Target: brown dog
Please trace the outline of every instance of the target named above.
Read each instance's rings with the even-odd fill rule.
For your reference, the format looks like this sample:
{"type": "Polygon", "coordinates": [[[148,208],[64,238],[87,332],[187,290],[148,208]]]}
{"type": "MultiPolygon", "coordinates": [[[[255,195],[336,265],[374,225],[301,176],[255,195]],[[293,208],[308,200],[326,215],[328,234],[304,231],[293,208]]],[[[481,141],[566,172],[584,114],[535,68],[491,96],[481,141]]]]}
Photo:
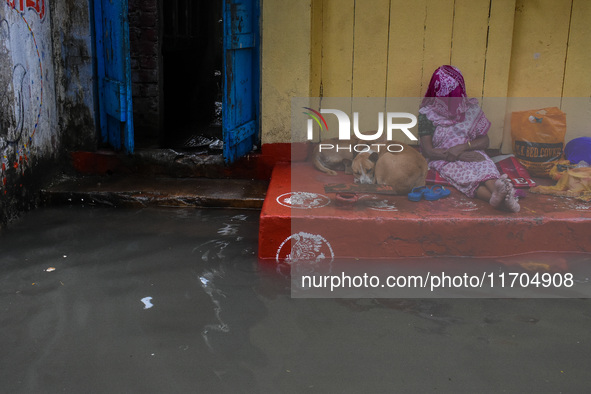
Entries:
{"type": "Polygon", "coordinates": [[[355,156],[355,152],[350,147],[356,143],[353,141],[340,141],[336,138],[323,141],[315,146],[312,157],[313,165],[319,170],[330,175],[337,175],[337,171],[344,171],[350,174],[351,172],[351,164],[355,156]],[[329,149],[331,145],[334,149],[329,149]],[[337,152],[337,147],[339,148],[337,152]]]}
{"type": "Polygon", "coordinates": [[[408,194],[414,187],[424,186],[428,169],[427,162],[423,156],[411,146],[395,141],[391,143],[400,145],[403,149],[399,152],[393,153],[388,152],[385,148],[378,154],[377,152],[367,152],[359,153],[353,161],[352,166],[354,177],[356,183],[373,183],[392,186],[396,194],[408,194]]]}

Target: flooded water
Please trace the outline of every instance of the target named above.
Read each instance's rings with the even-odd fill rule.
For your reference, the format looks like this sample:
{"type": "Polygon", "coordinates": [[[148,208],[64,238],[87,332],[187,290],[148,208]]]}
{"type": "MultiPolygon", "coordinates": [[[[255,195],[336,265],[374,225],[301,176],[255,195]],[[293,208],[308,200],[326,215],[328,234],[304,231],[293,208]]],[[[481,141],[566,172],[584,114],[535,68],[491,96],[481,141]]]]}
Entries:
{"type": "Polygon", "coordinates": [[[40,209],[29,213],[0,233],[0,350],[0,393],[85,393],[308,392],[588,392],[591,363],[591,300],[581,299],[292,299],[289,279],[276,270],[264,268],[257,261],[258,211],[159,209],[127,210],[104,208],[64,207],[40,209]]]}

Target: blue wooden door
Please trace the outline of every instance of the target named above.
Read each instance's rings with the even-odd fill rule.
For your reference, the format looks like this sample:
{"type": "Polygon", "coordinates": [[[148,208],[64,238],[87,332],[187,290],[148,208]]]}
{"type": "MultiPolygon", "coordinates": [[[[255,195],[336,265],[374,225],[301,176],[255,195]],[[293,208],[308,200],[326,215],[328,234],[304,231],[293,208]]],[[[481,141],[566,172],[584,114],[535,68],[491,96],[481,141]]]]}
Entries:
{"type": "Polygon", "coordinates": [[[227,163],[231,163],[252,150],[254,145],[258,143],[259,83],[259,0],[223,0],[224,38],[224,76],[222,118],[222,122],[224,145],[224,158],[227,163]]]}
{"type": "Polygon", "coordinates": [[[94,5],[96,48],[97,56],[97,78],[99,98],[99,110],[101,137],[103,142],[110,145],[117,150],[123,148],[126,153],[133,153],[134,147],[132,106],[131,75],[128,12],[128,0],[94,0],[94,5]]]}

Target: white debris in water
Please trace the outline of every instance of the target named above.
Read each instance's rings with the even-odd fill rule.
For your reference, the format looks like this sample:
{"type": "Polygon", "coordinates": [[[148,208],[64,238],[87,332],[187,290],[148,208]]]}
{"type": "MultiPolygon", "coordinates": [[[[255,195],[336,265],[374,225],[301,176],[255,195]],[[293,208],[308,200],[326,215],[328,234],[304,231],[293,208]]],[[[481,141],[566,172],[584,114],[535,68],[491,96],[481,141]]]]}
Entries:
{"type": "Polygon", "coordinates": [[[208,241],[196,247],[192,250],[192,253],[198,252],[202,253],[201,259],[204,261],[208,261],[216,257],[220,259],[225,257],[224,250],[231,243],[228,241],[224,241],[215,239],[215,240],[208,241]],[[212,256],[210,256],[210,251],[212,252],[212,256]],[[207,246],[212,244],[214,246],[207,246]]]}
{"type": "Polygon", "coordinates": [[[152,297],[145,297],[141,299],[141,302],[143,302],[145,306],[144,305],[144,309],[149,309],[153,307],[153,304],[151,303],[152,297]]]}
{"type": "Polygon", "coordinates": [[[202,331],[202,336],[207,346],[212,350],[212,347],[208,336],[211,331],[227,333],[230,331],[229,325],[224,322],[221,317],[222,307],[219,298],[225,298],[225,294],[221,290],[217,289],[213,281],[214,277],[222,277],[222,272],[217,270],[204,271],[199,277],[202,287],[205,292],[210,298],[214,307],[214,312],[216,317],[217,323],[209,324],[205,325],[202,331]]]}
{"type": "Polygon", "coordinates": [[[209,259],[209,250],[207,250],[202,256],[202,260],[204,261],[208,261],[209,259]]]}
{"type": "Polygon", "coordinates": [[[238,225],[234,224],[228,224],[224,223],[224,227],[218,230],[217,233],[221,235],[235,235],[238,231],[238,225]]]}

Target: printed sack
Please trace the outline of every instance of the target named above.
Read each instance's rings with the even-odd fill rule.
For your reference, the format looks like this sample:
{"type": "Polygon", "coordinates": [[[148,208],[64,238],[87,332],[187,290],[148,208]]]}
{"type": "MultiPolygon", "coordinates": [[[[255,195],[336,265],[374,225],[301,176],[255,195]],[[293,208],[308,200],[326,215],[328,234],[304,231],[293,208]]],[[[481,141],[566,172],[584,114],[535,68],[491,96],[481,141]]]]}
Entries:
{"type": "Polygon", "coordinates": [[[566,130],[566,114],[556,107],[552,107],[539,110],[530,110],[512,113],[511,122],[511,132],[513,144],[513,151],[518,160],[529,172],[533,176],[537,176],[548,177],[551,169],[560,159],[563,153],[566,130]]]}
{"type": "Polygon", "coordinates": [[[497,168],[501,174],[506,174],[512,183],[515,188],[524,188],[535,187],[536,183],[530,176],[526,168],[514,157],[509,157],[496,163],[497,168]]]}

